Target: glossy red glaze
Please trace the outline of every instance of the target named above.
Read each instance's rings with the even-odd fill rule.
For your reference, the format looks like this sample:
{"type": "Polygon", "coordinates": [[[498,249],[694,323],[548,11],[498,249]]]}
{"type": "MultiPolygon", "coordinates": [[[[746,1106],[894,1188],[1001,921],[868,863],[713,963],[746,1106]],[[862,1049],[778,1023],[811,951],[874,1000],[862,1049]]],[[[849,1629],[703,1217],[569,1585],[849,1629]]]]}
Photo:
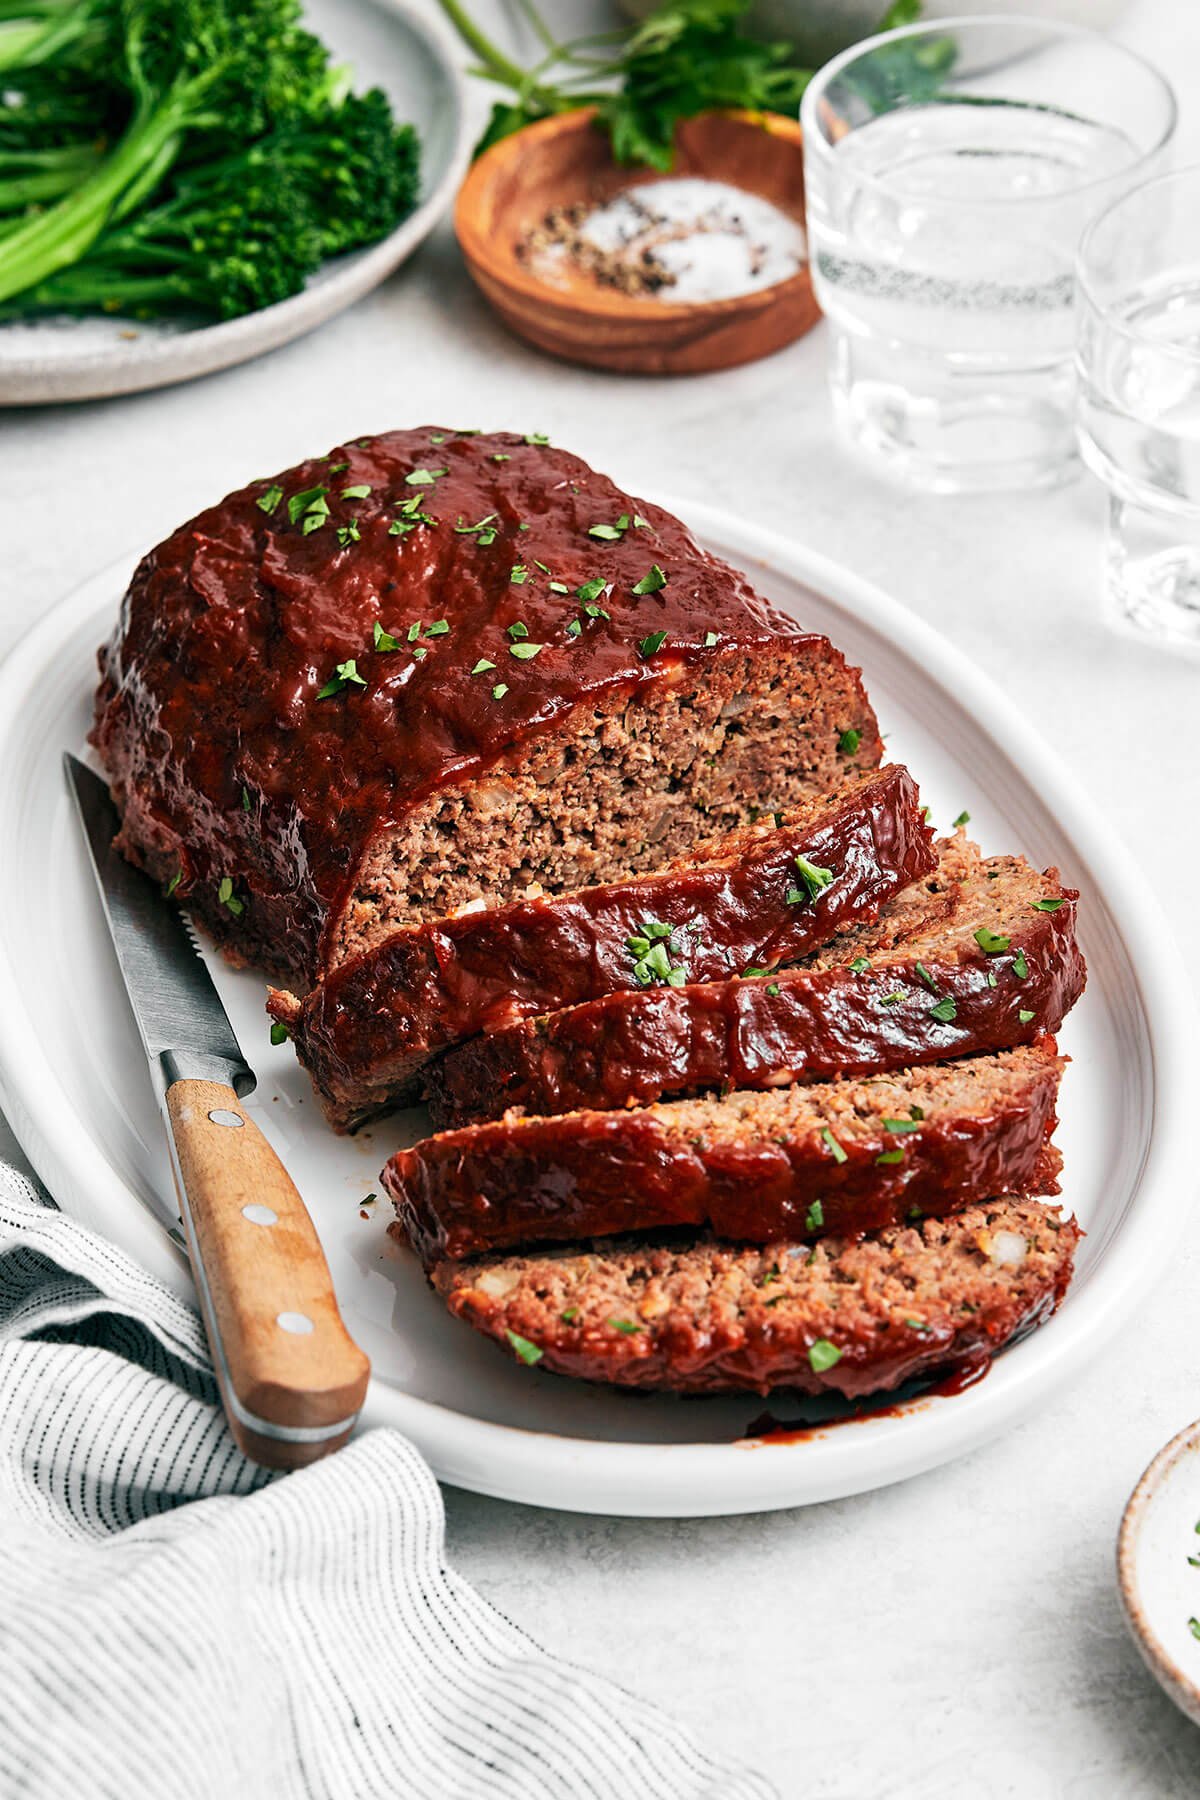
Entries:
{"type": "Polygon", "coordinates": [[[1086,968],[1075,940],[1075,892],[1062,889],[1067,898],[1057,912],[1030,912],[1028,931],[1004,953],[988,956],[973,946],[951,959],[927,954],[918,972],[918,959],[889,951],[860,974],[848,968],[782,971],[776,976],[615,995],[523,1023],[463,1045],[430,1069],[428,1079],[431,1109],[438,1126],[454,1126],[520,1107],[533,1114],[619,1107],[707,1089],[756,1088],[900,1068],[1031,1042],[1041,1031],[1055,1032],[1083,989],[1086,968]],[[932,1009],[947,999],[955,1004],[953,1020],[938,1019],[932,1009]],[[1014,965],[1022,952],[1029,972],[1019,979],[1014,965]]]}
{"type": "MultiPolygon", "coordinates": [[[[744,1127],[737,1140],[694,1136],[655,1112],[587,1112],[549,1118],[503,1120],[436,1136],[394,1155],[381,1175],[411,1242],[428,1268],[444,1258],[463,1258],[528,1243],[575,1240],[672,1227],[708,1227],[717,1238],[762,1243],[854,1236],[925,1216],[940,1217],[1000,1192],[1018,1195],[1055,1192],[1059,1158],[1049,1145],[1062,1065],[1049,1038],[1014,1084],[991,1083],[992,1103],[974,1112],[945,1102],[904,1133],[889,1133],[879,1120],[837,1140],[841,1161],[814,1125],[783,1140],[744,1127]],[[879,1163],[885,1153],[900,1156],[895,1163],[879,1163]]],[[[982,1089],[987,1084],[991,1065],[978,1071],[982,1089]]]]}
{"type": "Polygon", "coordinates": [[[420,1069],[434,1051],[535,1014],[638,985],[628,941],[650,919],[677,929],[671,961],[694,980],[724,979],[749,967],[775,967],[813,952],[847,924],[873,920],[892,896],[937,865],[915,783],[903,765],[890,765],[773,831],[748,829],[657,875],[464,915],[396,933],[375,949],[342,963],[306,996],[298,1013],[284,997],[272,996],[271,1011],[289,1024],[295,1045],[337,1125],[351,1124],[415,1094],[420,1069]],[[811,895],[797,886],[796,855],[834,874],[830,884],[811,895]]]}
{"type": "MultiPolygon", "coordinates": [[[[473,435],[422,428],[355,441],[232,494],[175,532],[139,564],[102,663],[94,739],[124,810],[123,848],[163,877],[180,869],[179,894],[235,953],[312,978],[370,839],[443,785],[464,783],[515,746],[550,731],[572,708],[668,683],[683,662],[716,665],[732,651],[780,642],[829,647],[776,612],[739,575],[701,550],[683,525],[661,509],[626,495],[571,454],[511,434],[473,435]],[[319,489],[329,515],[306,533],[311,514],[289,518],[288,499],[319,489]],[[603,577],[605,618],[583,616],[576,588],[603,577]],[[391,536],[400,505],[415,500],[433,522],[391,536]],[[540,654],[516,660],[507,627],[521,621],[540,654]],[[352,658],[362,679],[323,699],[318,694],[352,658]],[[240,914],[215,901],[221,879],[232,880],[240,914]],[[658,592],[634,593],[654,564],[667,576],[658,592]],[[590,533],[625,516],[631,523],[609,542],[590,533]],[[400,642],[393,652],[373,648],[376,624],[400,642]],[[668,635],[660,650],[644,656],[638,645],[660,630],[668,635]],[[480,658],[496,663],[496,672],[471,673],[480,658]]],[[[879,759],[873,724],[861,760],[879,759]]]]}

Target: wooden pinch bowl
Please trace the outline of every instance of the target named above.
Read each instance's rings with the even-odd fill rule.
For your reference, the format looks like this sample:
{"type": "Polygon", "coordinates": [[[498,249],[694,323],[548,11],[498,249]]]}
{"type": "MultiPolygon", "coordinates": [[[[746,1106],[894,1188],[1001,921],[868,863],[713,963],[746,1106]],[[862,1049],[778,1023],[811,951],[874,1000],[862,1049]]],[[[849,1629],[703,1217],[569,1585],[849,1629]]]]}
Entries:
{"type": "MultiPolygon", "coordinates": [[[[619,167],[613,160],[608,141],[589,107],[535,123],[492,146],[475,162],[458,193],[454,226],[467,266],[481,291],[512,330],[542,350],[571,361],[626,373],[685,374],[719,370],[772,354],[804,334],[820,316],[807,267],[771,287],[732,298],[688,304],[625,294],[566,264],[551,280],[539,278],[518,255],[518,243],[556,207],[580,204],[602,205],[619,193],[662,178],[660,171],[619,167]]],[[[803,141],[798,123],[780,115],[715,110],[686,121],[678,128],[673,175],[719,180],[764,198],[804,225],[803,141]]]]}

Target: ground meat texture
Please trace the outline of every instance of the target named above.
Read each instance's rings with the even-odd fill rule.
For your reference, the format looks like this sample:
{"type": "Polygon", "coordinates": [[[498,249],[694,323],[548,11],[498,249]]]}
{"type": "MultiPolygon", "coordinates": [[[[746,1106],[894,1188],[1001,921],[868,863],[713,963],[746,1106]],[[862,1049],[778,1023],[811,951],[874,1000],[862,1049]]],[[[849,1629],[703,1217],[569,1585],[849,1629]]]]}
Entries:
{"type": "Polygon", "coordinates": [[[821,793],[880,762],[881,740],[858,675],[829,643],[776,612],[736,573],[700,549],[679,520],[625,494],[570,454],[513,434],[476,435],[424,428],[360,440],[233,494],[177,531],[140,563],[104,651],[93,736],[122,814],[121,849],[174,891],[234,960],[256,962],[303,985],[402,926],[519,898],[532,881],[555,892],[656,869],[695,843],[821,793]]]}
{"type": "Polygon", "coordinates": [[[1002,1197],[947,1218],[900,1226],[860,1239],[826,1237],[815,1243],[778,1243],[757,1249],[692,1238],[656,1244],[615,1241],[538,1254],[497,1256],[437,1266],[431,1279],[453,1314],[493,1338],[514,1358],[562,1374],[634,1388],[702,1393],[789,1388],[811,1394],[831,1390],[849,1398],[894,1389],[909,1379],[980,1364],[1053,1313],[1067,1290],[1080,1231],[1053,1206],[1002,1197]]]}
{"type": "Polygon", "coordinates": [[[348,1129],[388,1107],[419,1098],[421,1070],[433,1053],[545,1010],[656,982],[717,979],[796,961],[864,919],[874,919],[896,892],[933,871],[936,861],[916,786],[906,769],[894,764],[770,824],[746,827],[656,874],[464,914],[394,933],[373,949],[341,963],[303,999],[273,989],[268,1011],[287,1027],[333,1126],[348,1129]]]}
{"type": "Polygon", "coordinates": [[[639,1111],[574,1113],[549,1119],[516,1117],[435,1136],[393,1156],[381,1176],[409,1241],[428,1268],[439,1261],[525,1245],[674,1227],[709,1227],[717,1237],[763,1242],[863,1233],[929,1215],[942,1216],[996,1194],[1056,1193],[1060,1157],[1050,1144],[1062,1063],[1050,1038],[1030,1047],[887,1076],[657,1105],[639,1111]]]}
{"type": "Polygon", "coordinates": [[[1020,858],[991,858],[960,891],[955,913],[928,931],[872,954],[860,945],[844,964],[823,951],[808,965],[767,977],[610,996],[524,1022],[462,1046],[432,1068],[427,1079],[431,1110],[440,1128],[492,1117],[518,1107],[535,1114],[612,1108],[713,1089],[762,1088],[887,1070],[1012,1047],[1057,1029],[1083,989],[1086,970],[1075,937],[1076,892],[1061,886],[1055,870],[1040,875],[1020,858]]]}

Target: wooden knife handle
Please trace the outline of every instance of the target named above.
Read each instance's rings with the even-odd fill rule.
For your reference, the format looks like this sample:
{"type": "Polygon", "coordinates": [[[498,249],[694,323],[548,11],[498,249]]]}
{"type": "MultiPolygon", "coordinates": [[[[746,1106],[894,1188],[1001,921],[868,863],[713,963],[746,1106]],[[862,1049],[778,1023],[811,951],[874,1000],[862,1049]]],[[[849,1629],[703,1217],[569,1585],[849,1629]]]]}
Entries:
{"type": "Polygon", "coordinates": [[[305,1204],[274,1150],[243,1108],[232,1088],[215,1081],[181,1078],[166,1089],[164,1107],[177,1188],[206,1330],[231,1431],[246,1456],[271,1469],[295,1469],[325,1456],[346,1442],[365,1397],[370,1364],[344,1327],[337,1305],[327,1262],[305,1204]]]}

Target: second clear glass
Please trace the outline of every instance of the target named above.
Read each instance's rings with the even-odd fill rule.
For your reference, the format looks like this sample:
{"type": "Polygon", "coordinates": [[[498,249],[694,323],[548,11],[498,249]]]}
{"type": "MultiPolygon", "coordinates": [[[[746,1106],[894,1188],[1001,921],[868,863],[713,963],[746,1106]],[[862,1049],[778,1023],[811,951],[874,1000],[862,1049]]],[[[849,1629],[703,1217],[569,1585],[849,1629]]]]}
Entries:
{"type": "Polygon", "coordinates": [[[947,20],[888,33],[834,58],[811,83],[802,105],[810,251],[816,293],[830,324],[834,403],[850,435],[920,487],[953,492],[1044,485],[1060,480],[1074,462],[1072,258],[1087,220],[1159,159],[1174,130],[1175,102],[1167,81],[1139,57],[1097,34],[1037,19],[1011,15],[947,20]]]}

